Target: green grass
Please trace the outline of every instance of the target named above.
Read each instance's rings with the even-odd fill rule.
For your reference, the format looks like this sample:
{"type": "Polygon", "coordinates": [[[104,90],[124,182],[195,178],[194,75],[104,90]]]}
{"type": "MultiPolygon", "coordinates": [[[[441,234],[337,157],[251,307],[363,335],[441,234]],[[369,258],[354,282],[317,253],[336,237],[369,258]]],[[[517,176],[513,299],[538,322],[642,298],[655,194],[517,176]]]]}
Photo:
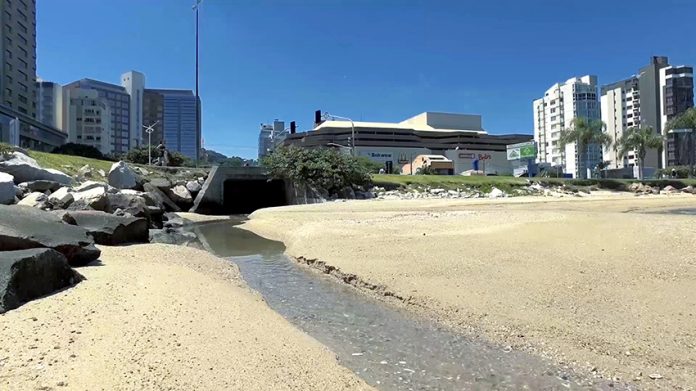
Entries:
{"type": "Polygon", "coordinates": [[[79,169],[85,165],[89,165],[94,170],[103,169],[107,174],[113,162],[109,161],[95,159],[69,155],[54,154],[45,152],[29,151],[29,156],[35,159],[40,166],[46,168],[52,168],[63,172],[72,176],[76,174],[79,169]]]}
{"type": "Polygon", "coordinates": [[[372,181],[375,185],[390,189],[415,187],[442,188],[447,190],[469,188],[478,189],[484,191],[488,191],[495,187],[504,191],[509,191],[517,187],[525,186],[528,183],[526,178],[517,178],[509,176],[457,176],[435,175],[403,175],[375,174],[372,181]]]}

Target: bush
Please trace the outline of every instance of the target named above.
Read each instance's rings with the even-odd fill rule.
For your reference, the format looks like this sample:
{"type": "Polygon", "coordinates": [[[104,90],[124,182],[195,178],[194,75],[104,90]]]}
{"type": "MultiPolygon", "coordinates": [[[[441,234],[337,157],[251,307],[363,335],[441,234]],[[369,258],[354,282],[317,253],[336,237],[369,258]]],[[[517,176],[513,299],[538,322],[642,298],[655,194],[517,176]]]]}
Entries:
{"type": "MultiPolygon", "coordinates": [[[[132,149],[122,157],[129,162],[139,164],[148,164],[148,147],[145,146],[132,149]]],[[[169,161],[168,165],[172,167],[191,166],[192,164],[191,160],[179,152],[169,152],[169,161]]],[[[160,151],[155,147],[150,147],[151,155],[153,160],[160,156],[160,151]]]]}
{"type": "Polygon", "coordinates": [[[279,148],[263,159],[262,165],[267,168],[273,177],[314,186],[332,193],[337,193],[346,187],[361,186],[368,186],[371,182],[369,170],[356,158],[333,149],[324,148],[310,149],[289,146],[279,148]]]}
{"type": "Polygon", "coordinates": [[[690,166],[671,166],[666,168],[658,170],[655,174],[659,177],[667,178],[671,178],[673,168],[676,172],[676,178],[689,178],[690,166]]]}
{"type": "Polygon", "coordinates": [[[50,153],[77,156],[102,160],[105,160],[105,156],[101,152],[100,150],[92,146],[74,143],[67,143],[60,146],[54,148],[50,153]]]}
{"type": "Polygon", "coordinates": [[[366,157],[362,156],[363,157],[356,157],[357,162],[366,170],[371,173],[379,173],[380,170],[385,168],[385,165],[374,161],[366,157]]]}
{"type": "Polygon", "coordinates": [[[0,156],[4,156],[9,154],[13,152],[13,150],[11,146],[9,144],[3,143],[0,142],[0,156]]]}

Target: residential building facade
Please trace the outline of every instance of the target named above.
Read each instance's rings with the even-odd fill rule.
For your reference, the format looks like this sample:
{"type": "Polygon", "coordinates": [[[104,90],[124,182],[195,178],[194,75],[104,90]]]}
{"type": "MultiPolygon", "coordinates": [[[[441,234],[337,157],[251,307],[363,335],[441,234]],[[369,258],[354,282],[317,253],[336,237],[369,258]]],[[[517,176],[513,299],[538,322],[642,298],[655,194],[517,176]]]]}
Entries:
{"type": "Polygon", "coordinates": [[[666,132],[667,123],[683,113],[688,109],[694,106],[694,95],[693,66],[670,66],[660,69],[659,73],[660,91],[662,95],[660,102],[660,112],[662,128],[666,139],[666,146],[663,151],[663,160],[667,166],[691,165],[696,163],[696,158],[692,139],[696,130],[692,130],[688,133],[674,132],[666,132]]]}
{"type": "Polygon", "coordinates": [[[283,141],[285,134],[285,125],[284,121],[279,121],[276,118],[272,124],[261,124],[260,129],[258,143],[258,157],[259,161],[265,156],[269,154],[274,150],[275,146],[283,141]]]}
{"type": "Polygon", "coordinates": [[[36,84],[37,87],[36,118],[39,122],[59,129],[63,129],[63,89],[60,84],[48,81],[39,80],[36,84]]]}
{"type": "MultiPolygon", "coordinates": [[[[125,87],[90,79],[81,79],[64,86],[64,92],[69,93],[74,96],[79,92],[74,90],[94,90],[98,92],[98,97],[104,99],[109,105],[111,137],[109,141],[111,145],[110,152],[116,155],[121,155],[127,153],[131,148],[131,139],[130,96],[125,87]]],[[[73,118],[64,118],[64,124],[69,125],[73,123],[73,118]]],[[[69,128],[62,128],[70,134],[73,131],[69,128]]]]}
{"type": "Polygon", "coordinates": [[[111,124],[112,126],[112,118],[110,106],[108,99],[101,96],[98,90],[90,89],[71,88],[66,90],[64,95],[65,111],[65,117],[64,128],[68,130],[68,142],[93,146],[98,149],[104,154],[109,154],[113,152],[111,124]]]}
{"type": "Polygon", "coordinates": [[[4,0],[0,2],[2,10],[2,42],[2,51],[0,55],[2,59],[0,86],[2,99],[0,103],[32,118],[36,118],[36,8],[34,0],[20,0],[8,1],[4,0]]]}
{"type": "Polygon", "coordinates": [[[574,118],[600,119],[600,110],[597,92],[597,77],[592,75],[586,75],[569,79],[563,83],[556,83],[546,91],[543,97],[533,101],[534,127],[534,138],[538,146],[538,155],[537,162],[563,167],[564,172],[575,177],[584,177],[587,171],[592,169],[602,161],[602,148],[597,145],[588,145],[584,151],[579,151],[575,143],[569,143],[562,149],[559,143],[561,131],[571,127],[574,118]]]}

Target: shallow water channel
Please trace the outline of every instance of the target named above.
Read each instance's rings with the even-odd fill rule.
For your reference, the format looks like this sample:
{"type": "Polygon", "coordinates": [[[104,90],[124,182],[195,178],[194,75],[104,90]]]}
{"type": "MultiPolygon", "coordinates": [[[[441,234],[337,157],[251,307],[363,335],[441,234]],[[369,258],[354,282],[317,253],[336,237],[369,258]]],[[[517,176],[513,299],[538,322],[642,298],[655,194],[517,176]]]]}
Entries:
{"type": "Polygon", "coordinates": [[[321,274],[295,262],[283,255],[283,243],[267,240],[228,223],[195,225],[192,229],[207,250],[236,263],[249,286],[261,293],[268,305],[299,328],[319,341],[335,352],[340,363],[353,371],[371,385],[382,390],[487,390],[624,389],[628,387],[599,380],[556,367],[541,359],[524,352],[507,349],[485,341],[456,333],[436,323],[367,296],[327,275],[321,274]]]}

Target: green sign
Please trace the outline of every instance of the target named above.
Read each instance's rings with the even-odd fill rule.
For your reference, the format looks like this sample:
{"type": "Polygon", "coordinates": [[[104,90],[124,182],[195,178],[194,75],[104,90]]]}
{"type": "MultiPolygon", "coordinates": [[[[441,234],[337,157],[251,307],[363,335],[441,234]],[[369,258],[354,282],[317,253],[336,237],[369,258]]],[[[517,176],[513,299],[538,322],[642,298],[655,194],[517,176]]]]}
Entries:
{"type": "Polygon", "coordinates": [[[537,155],[537,151],[536,144],[534,141],[524,143],[520,143],[507,146],[507,159],[510,160],[531,159],[535,159],[537,155]]]}

